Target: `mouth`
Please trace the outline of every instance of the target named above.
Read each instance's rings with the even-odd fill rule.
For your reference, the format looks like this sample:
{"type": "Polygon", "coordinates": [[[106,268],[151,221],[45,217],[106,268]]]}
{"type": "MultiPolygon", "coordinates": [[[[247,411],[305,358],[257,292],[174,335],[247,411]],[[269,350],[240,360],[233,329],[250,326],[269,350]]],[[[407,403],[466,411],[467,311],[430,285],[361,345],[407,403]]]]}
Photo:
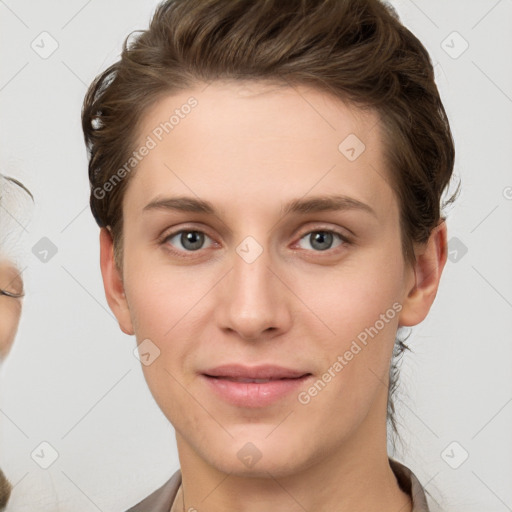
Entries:
{"type": "Polygon", "coordinates": [[[272,382],[278,380],[297,380],[312,374],[306,373],[298,377],[280,377],[269,379],[253,379],[241,377],[221,377],[213,375],[203,374],[207,377],[214,379],[220,379],[227,380],[231,382],[244,382],[250,384],[263,384],[267,382],[272,382]]]}
{"type": "MultiPolygon", "coordinates": [[[[206,374],[206,376],[211,378],[218,379],[222,379],[233,382],[252,383],[265,383],[274,381],[279,380],[293,380],[289,378],[283,378],[261,379],[242,378],[236,377],[225,377],[213,376],[206,374]]],[[[293,379],[294,381],[294,379],[301,378],[302,377],[298,377],[293,379]]]]}
{"type": "Polygon", "coordinates": [[[210,377],[215,377],[219,378],[232,379],[265,380],[292,379],[302,377],[310,372],[289,368],[274,365],[267,365],[247,366],[239,364],[225,364],[205,371],[204,374],[210,377]]]}
{"type": "Polygon", "coordinates": [[[205,371],[201,376],[210,390],[223,400],[237,407],[250,408],[265,407],[288,398],[312,377],[311,373],[298,370],[268,365],[264,366],[250,367],[238,365],[225,365],[205,371]]]}

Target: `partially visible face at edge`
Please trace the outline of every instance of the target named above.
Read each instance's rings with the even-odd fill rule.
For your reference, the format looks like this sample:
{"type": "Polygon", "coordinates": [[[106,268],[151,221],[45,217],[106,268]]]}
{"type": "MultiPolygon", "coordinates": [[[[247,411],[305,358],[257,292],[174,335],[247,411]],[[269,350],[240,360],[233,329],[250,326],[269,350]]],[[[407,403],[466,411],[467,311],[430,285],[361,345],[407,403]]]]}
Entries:
{"type": "MultiPolygon", "coordinates": [[[[17,331],[22,309],[22,299],[18,297],[12,297],[1,294],[0,299],[0,360],[3,360],[8,354],[12,346],[17,331]]],[[[23,295],[23,281],[18,269],[9,260],[0,258],[0,289],[14,295],[23,295]]]]}
{"type": "Polygon", "coordinates": [[[159,348],[160,356],[142,369],[152,393],[184,444],[213,466],[236,475],[258,470],[280,476],[309,466],[323,457],[357,446],[356,437],[364,438],[369,448],[381,449],[385,442],[387,379],[396,332],[399,325],[415,325],[424,319],[434,299],[443,261],[437,273],[418,286],[416,271],[405,264],[401,250],[398,205],[384,161],[377,114],[355,110],[331,96],[312,89],[268,88],[260,84],[214,83],[202,91],[201,87],[159,100],[141,122],[140,143],[193,95],[198,104],[142,159],[128,185],[123,203],[123,281],[119,280],[112,263],[110,238],[102,231],[102,269],[107,298],[124,332],[136,335],[138,344],[147,338],[159,348]],[[232,405],[213,393],[202,375],[210,368],[229,363],[248,365],[275,364],[313,375],[308,384],[267,407],[247,408],[232,405]],[[384,314],[388,320],[351,361],[306,406],[298,401],[298,391],[304,392],[338,360],[365,329],[375,326],[384,314]],[[291,211],[283,216],[283,207],[301,200],[343,196],[368,206],[357,208],[291,211]],[[210,202],[214,213],[166,208],[162,201],[179,197],[210,202]],[[238,450],[250,441],[264,454],[255,469],[247,470],[237,457],[238,450]],[[356,152],[341,152],[338,145],[348,137],[356,152]],[[366,147],[353,162],[348,158],[360,150],[357,139],[366,147]],[[189,240],[180,236],[182,230],[201,232],[200,236],[189,233],[189,240]],[[399,309],[393,317],[386,313],[398,303],[399,309]],[[243,258],[244,252],[251,256],[261,253],[251,262],[243,258]]]}

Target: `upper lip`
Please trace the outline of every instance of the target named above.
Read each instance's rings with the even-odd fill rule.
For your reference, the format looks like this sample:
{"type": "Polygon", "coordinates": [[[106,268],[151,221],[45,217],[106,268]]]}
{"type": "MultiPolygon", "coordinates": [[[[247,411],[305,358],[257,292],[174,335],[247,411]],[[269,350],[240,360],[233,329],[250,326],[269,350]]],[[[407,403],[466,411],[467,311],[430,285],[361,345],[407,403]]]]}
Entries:
{"type": "Polygon", "coordinates": [[[228,364],[209,369],[203,372],[204,375],[215,377],[253,379],[272,379],[297,378],[310,374],[308,372],[272,365],[246,366],[238,364],[228,364]]]}

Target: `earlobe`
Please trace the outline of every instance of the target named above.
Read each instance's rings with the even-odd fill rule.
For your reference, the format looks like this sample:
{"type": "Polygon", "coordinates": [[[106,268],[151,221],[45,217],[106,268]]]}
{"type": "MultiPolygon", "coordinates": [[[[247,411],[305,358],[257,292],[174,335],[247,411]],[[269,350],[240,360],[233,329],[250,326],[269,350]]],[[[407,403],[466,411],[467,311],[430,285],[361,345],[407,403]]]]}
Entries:
{"type": "Polygon", "coordinates": [[[110,308],[116,317],[122,331],[126,334],[133,335],[134,331],[124,289],[123,281],[114,259],[113,241],[110,233],[107,228],[101,228],[100,233],[100,264],[102,276],[106,298],[110,308]]]}
{"type": "Polygon", "coordinates": [[[415,281],[411,288],[407,290],[399,320],[399,326],[413,326],[418,324],[425,319],[435,299],[439,286],[441,275],[447,259],[447,231],[444,219],[432,232],[427,243],[416,249],[416,262],[414,266],[414,273],[415,281]]]}

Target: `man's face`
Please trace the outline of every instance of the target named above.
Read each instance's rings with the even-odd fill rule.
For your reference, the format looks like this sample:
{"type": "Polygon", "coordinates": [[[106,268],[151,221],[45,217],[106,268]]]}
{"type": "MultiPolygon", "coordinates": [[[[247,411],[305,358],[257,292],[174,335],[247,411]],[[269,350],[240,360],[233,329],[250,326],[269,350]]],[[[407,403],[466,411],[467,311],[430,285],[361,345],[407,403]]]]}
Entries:
{"type": "Polygon", "coordinates": [[[176,429],[179,451],[193,453],[214,467],[235,474],[271,472],[275,476],[309,466],[326,455],[355,448],[355,436],[374,447],[384,446],[388,373],[396,332],[403,314],[402,305],[414,283],[414,272],[402,260],[398,207],[384,164],[380,128],[375,114],[352,109],[326,94],[306,88],[272,88],[261,84],[213,83],[205,89],[194,89],[158,101],[142,120],[138,147],[148,143],[149,135],[156,143],[141,160],[129,184],[123,201],[124,237],[123,275],[124,291],[114,309],[124,332],[135,333],[143,355],[145,378],[159,406],[176,429]],[[160,141],[154,134],[192,95],[198,101],[160,141]],[[240,382],[255,377],[280,379],[272,382],[240,382]],[[332,207],[323,210],[325,197],[333,199],[332,207]],[[262,456],[253,467],[246,461],[262,456]],[[206,201],[213,212],[200,205],[206,201]]]}
{"type": "MultiPolygon", "coordinates": [[[[7,355],[13,343],[17,330],[21,313],[21,299],[16,297],[9,296],[0,292],[0,360],[4,359],[7,355]]],[[[14,265],[5,259],[0,258],[0,290],[10,295],[20,296],[23,292],[23,283],[19,272],[14,265]]]]}

